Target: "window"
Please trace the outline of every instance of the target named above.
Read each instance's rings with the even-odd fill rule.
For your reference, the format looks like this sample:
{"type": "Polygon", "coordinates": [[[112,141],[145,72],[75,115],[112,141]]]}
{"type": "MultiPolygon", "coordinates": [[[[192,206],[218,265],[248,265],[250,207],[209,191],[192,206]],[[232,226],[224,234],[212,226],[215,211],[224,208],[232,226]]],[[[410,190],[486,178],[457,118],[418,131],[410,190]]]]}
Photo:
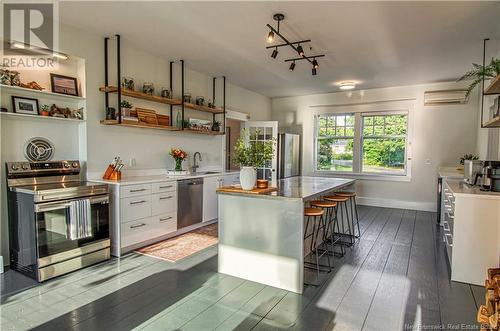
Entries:
{"type": "Polygon", "coordinates": [[[408,136],[408,112],[397,112],[357,113],[320,115],[316,117],[316,171],[328,171],[358,174],[390,175],[403,176],[408,174],[407,154],[408,136]]]}
{"type": "Polygon", "coordinates": [[[317,160],[318,170],[343,171],[353,171],[353,156],[354,134],[354,114],[344,114],[342,115],[335,115],[319,116],[318,121],[317,154],[317,160]]]}

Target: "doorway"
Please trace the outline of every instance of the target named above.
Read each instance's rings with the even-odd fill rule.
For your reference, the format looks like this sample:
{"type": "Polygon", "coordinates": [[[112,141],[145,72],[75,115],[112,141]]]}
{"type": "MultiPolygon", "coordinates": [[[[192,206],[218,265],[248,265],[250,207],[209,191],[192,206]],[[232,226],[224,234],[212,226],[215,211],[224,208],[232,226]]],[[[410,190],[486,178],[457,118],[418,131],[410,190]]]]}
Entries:
{"type": "Polygon", "coordinates": [[[241,134],[241,123],[243,122],[233,119],[226,119],[226,158],[225,162],[226,166],[226,171],[239,171],[240,167],[234,164],[232,156],[233,156],[234,147],[241,134]]]}

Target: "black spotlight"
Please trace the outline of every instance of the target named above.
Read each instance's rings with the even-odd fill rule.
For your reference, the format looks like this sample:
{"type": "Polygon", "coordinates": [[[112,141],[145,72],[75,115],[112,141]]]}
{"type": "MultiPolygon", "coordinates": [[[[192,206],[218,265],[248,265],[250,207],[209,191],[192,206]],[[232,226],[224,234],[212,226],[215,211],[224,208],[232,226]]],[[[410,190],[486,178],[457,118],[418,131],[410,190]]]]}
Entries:
{"type": "Polygon", "coordinates": [[[290,71],[294,71],[292,70],[295,69],[295,62],[292,62],[290,65],[290,71]]]}
{"type": "Polygon", "coordinates": [[[267,38],[267,42],[270,43],[272,43],[274,40],[274,32],[272,31],[271,30],[268,34],[267,38]]]}
{"type": "Polygon", "coordinates": [[[304,54],[304,53],[303,49],[301,45],[298,45],[297,50],[298,54],[301,56],[305,55],[304,54]]]}
{"type": "Polygon", "coordinates": [[[312,74],[313,76],[317,75],[317,69],[313,67],[312,70],[312,74]]]}
{"type": "Polygon", "coordinates": [[[277,47],[276,49],[274,49],[271,55],[272,58],[275,59],[277,57],[278,53],[277,47]]]}
{"type": "Polygon", "coordinates": [[[312,64],[314,68],[318,68],[319,66],[319,65],[316,59],[313,59],[312,64]]]}

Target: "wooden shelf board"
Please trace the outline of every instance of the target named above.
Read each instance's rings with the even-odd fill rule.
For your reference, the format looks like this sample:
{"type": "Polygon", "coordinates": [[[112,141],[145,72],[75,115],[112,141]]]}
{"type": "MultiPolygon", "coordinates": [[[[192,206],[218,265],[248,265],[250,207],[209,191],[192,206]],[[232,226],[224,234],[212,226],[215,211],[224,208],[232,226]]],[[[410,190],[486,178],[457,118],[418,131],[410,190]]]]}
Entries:
{"type": "Polygon", "coordinates": [[[484,123],[483,124],[484,127],[500,127],[500,115],[489,120],[484,123]]]}
{"type": "Polygon", "coordinates": [[[151,124],[137,123],[124,123],[118,124],[118,120],[102,120],[99,122],[103,125],[118,126],[127,127],[140,128],[153,129],[171,131],[185,132],[192,133],[210,135],[225,135],[221,132],[207,131],[203,131],[190,129],[186,129],[182,130],[176,127],[170,126],[164,126],[151,124]]]}
{"type": "Polygon", "coordinates": [[[44,95],[48,97],[54,97],[68,99],[79,100],[77,101],[85,100],[85,97],[68,95],[57,93],[50,92],[50,91],[31,89],[18,86],[12,86],[8,85],[0,84],[0,90],[3,91],[10,91],[22,93],[36,94],[40,95],[44,95]]]}
{"type": "Polygon", "coordinates": [[[224,133],[223,132],[213,131],[205,131],[197,130],[186,128],[183,131],[185,132],[201,134],[210,135],[224,135],[224,133]]]}
{"type": "Polygon", "coordinates": [[[80,123],[84,123],[85,121],[86,120],[82,120],[73,118],[62,118],[49,116],[33,115],[17,113],[7,112],[0,112],[0,116],[12,117],[24,119],[48,120],[59,121],[73,122],[80,123]]]}
{"type": "Polygon", "coordinates": [[[490,84],[485,90],[484,93],[486,95],[491,95],[500,94],[500,75],[498,75],[490,84]]]}
{"type": "Polygon", "coordinates": [[[219,108],[211,108],[206,106],[202,106],[190,103],[184,103],[184,107],[186,108],[195,110],[209,113],[220,114],[224,113],[224,110],[219,108]]]}
{"type": "MultiPolygon", "coordinates": [[[[160,96],[151,95],[136,91],[126,89],[122,89],[121,93],[124,96],[132,97],[133,98],[145,100],[154,102],[159,103],[171,105],[180,105],[181,101],[179,100],[164,98],[160,96]]],[[[114,86],[109,86],[105,87],[101,87],[98,89],[102,92],[116,93],[118,92],[118,88],[114,86]]]]}

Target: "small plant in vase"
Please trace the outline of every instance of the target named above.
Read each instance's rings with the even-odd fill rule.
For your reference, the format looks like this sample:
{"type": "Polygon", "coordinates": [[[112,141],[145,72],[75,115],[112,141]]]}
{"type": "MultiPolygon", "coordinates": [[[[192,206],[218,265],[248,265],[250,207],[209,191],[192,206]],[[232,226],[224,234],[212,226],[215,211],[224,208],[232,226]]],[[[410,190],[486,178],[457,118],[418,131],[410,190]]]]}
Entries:
{"type": "Polygon", "coordinates": [[[40,115],[43,116],[49,116],[50,114],[50,106],[46,104],[45,104],[41,106],[40,111],[40,115]]]}
{"type": "Polygon", "coordinates": [[[128,100],[122,100],[120,104],[120,107],[122,116],[124,116],[129,117],[130,115],[131,110],[133,106],[128,100]]]}
{"type": "Polygon", "coordinates": [[[174,158],[175,162],[175,171],[182,171],[182,161],[186,159],[188,155],[186,152],[180,149],[176,148],[172,148],[169,154],[174,158]]]}
{"type": "Polygon", "coordinates": [[[214,121],[212,124],[212,129],[211,127],[212,131],[214,131],[219,132],[220,130],[221,122],[217,121],[214,121]]]}
{"type": "Polygon", "coordinates": [[[234,148],[234,163],[240,166],[240,183],[243,190],[252,190],[255,186],[257,175],[256,169],[264,167],[267,162],[273,159],[275,148],[275,140],[262,141],[257,140],[260,133],[257,129],[252,135],[245,128],[237,141],[234,148]]]}

